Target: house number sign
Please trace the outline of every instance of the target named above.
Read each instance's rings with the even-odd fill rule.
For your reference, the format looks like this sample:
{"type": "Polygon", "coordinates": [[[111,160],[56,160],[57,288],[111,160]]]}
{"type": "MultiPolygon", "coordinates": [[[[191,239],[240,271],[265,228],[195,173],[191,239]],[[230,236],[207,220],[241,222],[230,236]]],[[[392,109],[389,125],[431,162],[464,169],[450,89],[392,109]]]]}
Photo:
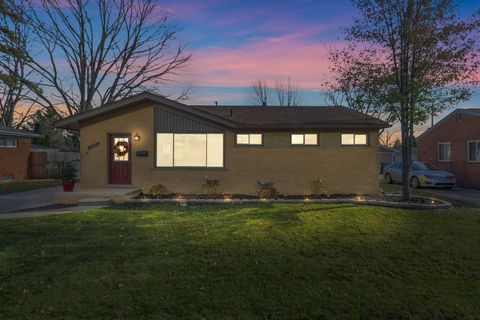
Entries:
{"type": "Polygon", "coordinates": [[[97,143],[92,144],[87,147],[89,151],[90,150],[96,148],[100,145],[100,142],[95,142],[97,143]]]}

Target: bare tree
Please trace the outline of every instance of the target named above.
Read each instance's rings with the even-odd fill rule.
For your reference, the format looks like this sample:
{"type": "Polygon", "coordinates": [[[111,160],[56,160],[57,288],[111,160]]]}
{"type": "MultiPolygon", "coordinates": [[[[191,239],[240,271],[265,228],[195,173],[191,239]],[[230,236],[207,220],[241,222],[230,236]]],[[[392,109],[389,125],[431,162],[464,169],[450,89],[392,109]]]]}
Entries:
{"type": "Polygon", "coordinates": [[[280,106],[297,106],[301,104],[302,98],[299,92],[298,84],[293,84],[289,76],[286,81],[276,80],[275,85],[275,90],[278,100],[280,106]]]}
{"type": "Polygon", "coordinates": [[[267,81],[259,79],[252,82],[253,103],[256,105],[265,106],[269,105],[268,104],[268,100],[270,96],[271,92],[271,89],[267,81]]]}
{"type": "Polygon", "coordinates": [[[384,145],[387,146],[392,146],[395,141],[394,140],[395,132],[387,129],[385,129],[379,136],[379,142],[384,145]]]}
{"type": "Polygon", "coordinates": [[[353,43],[348,49],[351,58],[350,65],[365,66],[367,70],[379,70],[368,74],[380,88],[378,98],[385,103],[386,111],[400,122],[402,145],[402,166],[403,200],[410,200],[410,179],[409,175],[412,158],[412,149],[414,141],[414,126],[427,121],[434,104],[439,112],[469,98],[475,85],[478,81],[478,28],[480,24],[477,16],[470,19],[461,19],[454,0],[431,1],[417,0],[354,0],[353,3],[360,13],[352,28],[347,30],[346,39],[353,43]]]}
{"type": "Polygon", "coordinates": [[[7,127],[11,127],[18,128],[25,124],[36,104],[32,90],[20,79],[25,79],[29,77],[31,72],[26,70],[26,62],[24,54],[26,51],[28,43],[28,32],[22,20],[22,14],[21,7],[14,1],[8,1],[8,6],[9,10],[7,15],[0,9],[0,29],[5,31],[1,37],[2,48],[0,56],[0,95],[0,125],[7,127]]]}
{"type": "Polygon", "coordinates": [[[38,89],[34,89],[40,100],[47,106],[59,112],[65,110],[68,115],[79,113],[142,91],[158,89],[160,85],[171,82],[191,58],[184,45],[178,43],[176,39],[179,29],[169,21],[168,16],[160,12],[156,0],[39,0],[38,4],[30,6],[28,14],[30,30],[38,52],[29,52],[29,68],[34,71],[39,84],[38,89]]]}

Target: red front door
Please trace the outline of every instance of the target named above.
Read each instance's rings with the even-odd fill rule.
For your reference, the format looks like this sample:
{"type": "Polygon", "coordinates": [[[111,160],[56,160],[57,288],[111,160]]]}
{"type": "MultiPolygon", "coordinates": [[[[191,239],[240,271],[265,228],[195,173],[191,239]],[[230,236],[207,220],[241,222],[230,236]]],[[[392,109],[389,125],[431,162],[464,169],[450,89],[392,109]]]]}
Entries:
{"type": "Polygon", "coordinates": [[[110,134],[110,146],[109,150],[110,158],[110,184],[131,184],[131,138],[129,134],[110,134]]]}

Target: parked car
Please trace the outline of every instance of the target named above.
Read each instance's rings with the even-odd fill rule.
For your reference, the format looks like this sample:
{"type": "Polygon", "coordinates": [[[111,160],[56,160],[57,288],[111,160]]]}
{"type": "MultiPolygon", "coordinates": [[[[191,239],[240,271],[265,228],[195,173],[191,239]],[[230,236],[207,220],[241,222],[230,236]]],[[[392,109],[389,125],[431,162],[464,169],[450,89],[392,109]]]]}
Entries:
{"type": "MultiPolygon", "coordinates": [[[[410,185],[414,188],[425,187],[434,187],[453,188],[456,184],[456,177],[451,173],[437,169],[430,164],[417,161],[413,161],[411,168],[409,177],[410,181],[410,185]]],[[[402,163],[398,162],[387,166],[384,169],[383,174],[385,182],[389,184],[394,183],[402,183],[402,163]]]]}

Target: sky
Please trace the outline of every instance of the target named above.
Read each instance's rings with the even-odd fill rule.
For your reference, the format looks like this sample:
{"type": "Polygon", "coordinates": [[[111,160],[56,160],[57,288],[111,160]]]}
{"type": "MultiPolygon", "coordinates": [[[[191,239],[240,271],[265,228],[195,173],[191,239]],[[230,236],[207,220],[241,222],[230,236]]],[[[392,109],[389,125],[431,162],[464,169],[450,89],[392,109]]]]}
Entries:
{"type": "MultiPolygon", "coordinates": [[[[220,105],[249,104],[252,100],[250,85],[254,79],[285,79],[289,77],[300,86],[304,105],[325,105],[324,97],[319,89],[324,81],[329,78],[328,65],[328,49],[343,45],[343,31],[352,24],[356,11],[349,0],[299,0],[295,1],[249,0],[240,1],[228,0],[204,0],[200,1],[172,0],[161,2],[162,7],[183,30],[179,35],[182,41],[186,42],[193,53],[193,58],[184,75],[184,79],[194,85],[190,103],[201,104],[213,104],[216,100],[220,105]]],[[[465,16],[471,15],[480,5],[476,0],[468,0],[459,4],[460,13],[465,16]]],[[[463,103],[458,107],[480,107],[480,93],[468,101],[463,103]]]]}

